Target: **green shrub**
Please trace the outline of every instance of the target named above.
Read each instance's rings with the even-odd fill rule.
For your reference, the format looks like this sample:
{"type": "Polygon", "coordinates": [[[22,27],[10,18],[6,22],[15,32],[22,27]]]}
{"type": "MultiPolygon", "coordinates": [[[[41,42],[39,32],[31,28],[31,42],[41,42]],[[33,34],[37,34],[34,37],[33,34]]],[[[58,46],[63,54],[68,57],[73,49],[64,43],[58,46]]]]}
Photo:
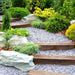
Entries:
{"type": "Polygon", "coordinates": [[[11,7],[11,0],[0,0],[0,14],[4,14],[5,9],[7,9],[11,7]]]}
{"type": "Polygon", "coordinates": [[[8,10],[13,18],[21,18],[28,15],[29,14],[31,13],[26,9],[18,7],[11,7],[13,8],[9,8],[8,10]]]}
{"type": "Polygon", "coordinates": [[[33,13],[38,17],[43,20],[47,20],[50,16],[57,13],[58,12],[54,12],[56,11],[52,8],[46,8],[43,10],[42,11],[39,7],[35,7],[35,11],[33,13]]]}
{"type": "Polygon", "coordinates": [[[39,7],[39,8],[43,9],[45,5],[45,0],[29,0],[28,3],[28,5],[26,6],[28,10],[30,10],[32,13],[35,9],[35,7],[39,7]]]}
{"type": "Polygon", "coordinates": [[[14,28],[16,29],[11,28],[11,30],[8,30],[7,33],[10,34],[23,36],[29,36],[29,33],[27,29],[19,28],[14,28]]]}
{"type": "Polygon", "coordinates": [[[11,22],[11,18],[10,13],[6,10],[2,20],[3,20],[2,26],[2,30],[5,31],[11,28],[10,23],[11,22]]]}
{"type": "Polygon", "coordinates": [[[36,28],[45,28],[45,22],[40,21],[42,20],[36,20],[38,21],[33,21],[31,25],[36,28]]]}
{"type": "Polygon", "coordinates": [[[18,51],[22,50],[22,47],[20,46],[14,46],[13,49],[14,47],[14,51],[20,52],[18,51]]]}
{"type": "Polygon", "coordinates": [[[28,43],[23,47],[19,46],[16,46],[14,47],[14,51],[17,51],[21,53],[28,54],[28,55],[37,53],[39,49],[39,46],[33,43],[28,43]]]}
{"type": "Polygon", "coordinates": [[[67,29],[66,34],[67,37],[72,40],[75,40],[75,24],[72,25],[67,29]]]}
{"type": "Polygon", "coordinates": [[[11,42],[9,40],[11,39],[12,35],[7,33],[4,33],[3,38],[4,38],[3,43],[5,48],[6,46],[6,50],[7,48],[8,50],[11,45],[11,42]]]}
{"type": "Polygon", "coordinates": [[[27,4],[27,0],[12,0],[12,6],[15,7],[25,7],[27,4]]]}
{"type": "Polygon", "coordinates": [[[57,32],[67,29],[70,24],[69,20],[67,19],[66,18],[66,17],[59,14],[55,14],[51,16],[49,20],[49,21],[46,22],[46,30],[50,32],[57,32]]]}

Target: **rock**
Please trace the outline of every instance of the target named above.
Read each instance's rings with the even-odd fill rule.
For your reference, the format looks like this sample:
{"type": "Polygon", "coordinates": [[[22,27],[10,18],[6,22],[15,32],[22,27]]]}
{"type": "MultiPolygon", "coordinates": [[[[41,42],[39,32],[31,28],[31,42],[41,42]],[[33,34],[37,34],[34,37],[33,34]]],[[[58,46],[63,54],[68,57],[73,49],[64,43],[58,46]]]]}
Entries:
{"type": "Polygon", "coordinates": [[[16,46],[18,46],[28,43],[27,37],[17,36],[19,35],[12,35],[14,36],[10,39],[12,46],[18,45],[16,46]]]}
{"type": "Polygon", "coordinates": [[[71,25],[74,24],[75,24],[75,20],[72,20],[70,23],[71,25]]]}
{"type": "MultiPolygon", "coordinates": [[[[18,46],[28,43],[27,37],[17,36],[19,35],[13,35],[14,36],[10,39],[11,43],[12,47],[13,46],[17,45],[18,46]]],[[[4,32],[0,32],[0,47],[3,47],[3,42],[2,44],[3,40],[3,37],[1,36],[5,33],[4,32]]]]}
{"type": "Polygon", "coordinates": [[[22,18],[21,20],[26,23],[32,23],[32,22],[37,20],[38,19],[36,15],[35,14],[31,14],[27,16],[22,18]]]}
{"type": "Polygon", "coordinates": [[[30,56],[23,54],[13,51],[0,51],[0,64],[8,66],[13,66],[23,71],[28,71],[34,68],[35,66],[33,62],[33,56],[30,56]]]}

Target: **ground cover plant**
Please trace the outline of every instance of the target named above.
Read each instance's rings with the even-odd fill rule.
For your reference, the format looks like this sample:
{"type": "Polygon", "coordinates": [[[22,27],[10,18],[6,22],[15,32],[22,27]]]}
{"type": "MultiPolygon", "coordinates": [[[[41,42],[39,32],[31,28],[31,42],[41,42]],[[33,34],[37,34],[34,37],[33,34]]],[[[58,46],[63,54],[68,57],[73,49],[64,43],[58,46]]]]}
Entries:
{"type": "Polygon", "coordinates": [[[44,22],[40,20],[36,20],[38,21],[33,21],[31,25],[36,28],[45,28],[45,22],[44,22]]]}
{"type": "Polygon", "coordinates": [[[66,34],[66,35],[69,39],[74,40],[75,40],[75,24],[73,24],[67,29],[66,34]]]}
{"type": "Polygon", "coordinates": [[[29,33],[27,29],[20,28],[16,28],[14,29],[12,28],[6,32],[9,34],[10,34],[22,36],[29,36],[29,33]]]}
{"type": "Polygon", "coordinates": [[[28,54],[28,55],[37,53],[39,50],[39,46],[33,43],[27,43],[26,45],[22,46],[14,46],[14,51],[17,51],[21,53],[28,54]]]}
{"type": "Polygon", "coordinates": [[[11,45],[11,42],[9,40],[11,39],[12,35],[13,34],[4,33],[3,38],[4,38],[3,41],[4,47],[6,47],[7,51],[11,45]]]}
{"type": "Polygon", "coordinates": [[[30,14],[29,10],[25,9],[26,8],[16,7],[12,7],[8,9],[8,10],[13,18],[21,18],[30,14]]]}

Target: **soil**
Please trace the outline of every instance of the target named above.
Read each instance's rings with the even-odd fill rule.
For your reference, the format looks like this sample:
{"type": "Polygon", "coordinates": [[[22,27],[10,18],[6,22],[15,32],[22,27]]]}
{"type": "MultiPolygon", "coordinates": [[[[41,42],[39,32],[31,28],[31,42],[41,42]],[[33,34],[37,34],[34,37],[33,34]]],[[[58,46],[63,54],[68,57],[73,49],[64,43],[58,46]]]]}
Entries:
{"type": "Polygon", "coordinates": [[[12,51],[14,49],[12,48],[6,49],[6,47],[0,47],[0,51],[3,50],[8,51],[12,51]]]}

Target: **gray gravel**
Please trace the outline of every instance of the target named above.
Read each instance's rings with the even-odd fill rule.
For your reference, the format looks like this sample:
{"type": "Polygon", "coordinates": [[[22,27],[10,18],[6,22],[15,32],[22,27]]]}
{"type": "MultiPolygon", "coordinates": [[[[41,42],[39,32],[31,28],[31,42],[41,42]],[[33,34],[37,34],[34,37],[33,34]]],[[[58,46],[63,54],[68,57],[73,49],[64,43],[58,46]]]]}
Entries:
{"type": "Polygon", "coordinates": [[[30,36],[28,38],[29,42],[72,42],[72,40],[70,40],[66,37],[59,33],[56,34],[47,32],[46,30],[34,28],[32,27],[28,27],[25,29],[28,29],[30,34],[30,36]]]}
{"type": "Polygon", "coordinates": [[[72,50],[51,50],[43,51],[43,50],[38,52],[36,55],[60,55],[71,56],[75,56],[75,49],[70,49],[72,50]]]}
{"type": "Polygon", "coordinates": [[[0,65],[0,75],[28,75],[27,72],[22,71],[17,69],[14,67],[9,67],[2,65],[0,65]]]}
{"type": "Polygon", "coordinates": [[[59,73],[63,73],[73,75],[75,75],[75,65],[50,65],[52,64],[48,65],[50,64],[43,65],[39,65],[37,64],[35,68],[35,70],[41,70],[46,71],[59,73]]]}
{"type": "MultiPolygon", "coordinates": [[[[31,27],[27,27],[26,29],[29,29],[30,36],[28,38],[29,41],[32,42],[72,42],[72,40],[70,40],[64,36],[58,33],[59,34],[56,34],[50,33],[44,30],[31,27]]],[[[35,68],[35,70],[41,70],[53,72],[62,73],[68,74],[75,75],[75,65],[50,65],[52,64],[48,65],[50,64],[43,65],[39,65],[37,64],[35,68]]],[[[0,75],[27,75],[27,72],[24,72],[17,69],[13,67],[8,67],[1,65],[0,66],[0,75]]],[[[49,51],[50,50],[46,51],[40,51],[36,54],[40,54],[43,55],[41,54],[46,55],[71,55],[69,56],[75,55],[75,49],[71,49],[73,50],[68,50],[64,51],[66,50],[61,50],[57,51],[53,50],[49,51]]],[[[15,22],[17,23],[22,23],[22,21],[17,21],[19,22],[15,22]]],[[[13,24],[14,22],[10,23],[13,24]]]]}
{"type": "Polygon", "coordinates": [[[25,23],[20,20],[18,21],[9,23],[12,24],[20,24],[25,23]]]}
{"type": "Polygon", "coordinates": [[[0,20],[2,20],[2,16],[0,16],[0,20]]]}

